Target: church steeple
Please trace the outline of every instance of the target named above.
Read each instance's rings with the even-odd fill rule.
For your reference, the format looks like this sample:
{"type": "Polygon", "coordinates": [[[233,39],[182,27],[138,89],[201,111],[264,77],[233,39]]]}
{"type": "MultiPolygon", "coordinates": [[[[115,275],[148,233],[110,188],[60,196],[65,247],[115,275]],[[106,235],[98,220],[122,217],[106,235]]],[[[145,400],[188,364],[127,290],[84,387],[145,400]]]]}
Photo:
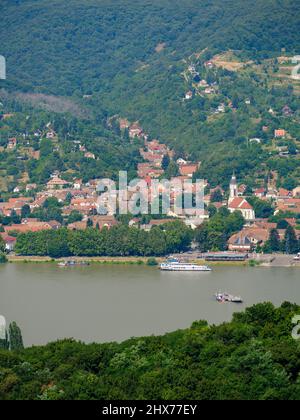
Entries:
{"type": "Polygon", "coordinates": [[[230,183],[230,190],[229,201],[233,200],[234,198],[238,196],[238,189],[237,180],[234,172],[233,174],[230,183]]]}

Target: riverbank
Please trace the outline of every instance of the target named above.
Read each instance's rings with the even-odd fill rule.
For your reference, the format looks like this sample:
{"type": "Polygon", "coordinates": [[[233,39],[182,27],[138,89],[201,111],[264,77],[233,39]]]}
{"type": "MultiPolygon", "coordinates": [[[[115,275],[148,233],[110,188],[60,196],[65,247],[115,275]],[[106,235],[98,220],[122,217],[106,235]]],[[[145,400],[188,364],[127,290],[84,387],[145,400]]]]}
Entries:
{"type": "MultiPolygon", "coordinates": [[[[159,264],[165,261],[165,257],[74,257],[55,259],[49,257],[31,256],[22,256],[8,255],[8,262],[13,263],[58,263],[63,261],[72,260],[78,262],[86,261],[92,264],[131,265],[150,265],[149,260],[155,261],[159,264]]],[[[300,267],[300,262],[295,261],[293,255],[279,254],[266,255],[254,254],[250,255],[248,260],[242,261],[232,261],[228,262],[224,261],[218,261],[208,262],[201,258],[197,257],[197,258],[193,255],[182,254],[181,257],[189,261],[201,265],[220,266],[235,267],[233,266],[242,267],[256,266],[265,267],[300,267]]]]}
{"type": "MultiPolygon", "coordinates": [[[[90,263],[101,264],[110,264],[139,265],[148,264],[149,260],[155,257],[71,257],[67,258],[53,259],[49,257],[31,256],[8,256],[8,262],[13,263],[57,263],[70,260],[78,262],[82,262],[85,261],[90,263]]],[[[166,258],[154,258],[158,264],[164,261],[166,258]]]]}

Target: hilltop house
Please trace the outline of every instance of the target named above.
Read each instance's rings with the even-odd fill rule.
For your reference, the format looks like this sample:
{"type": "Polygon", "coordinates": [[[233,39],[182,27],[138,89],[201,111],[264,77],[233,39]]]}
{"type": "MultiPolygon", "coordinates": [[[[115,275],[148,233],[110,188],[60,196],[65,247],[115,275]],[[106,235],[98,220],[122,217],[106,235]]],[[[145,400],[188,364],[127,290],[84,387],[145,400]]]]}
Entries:
{"type": "Polygon", "coordinates": [[[15,148],[16,148],[17,144],[17,139],[15,138],[9,138],[8,142],[7,149],[11,150],[15,148]]]}
{"type": "Polygon", "coordinates": [[[139,124],[140,123],[136,122],[131,125],[129,129],[129,134],[130,138],[137,138],[135,137],[141,138],[143,135],[143,130],[139,124]]]}
{"type": "Polygon", "coordinates": [[[181,176],[186,176],[190,178],[192,178],[194,174],[198,169],[199,168],[199,164],[184,164],[179,166],[179,171],[181,176]]]}
{"type": "Polygon", "coordinates": [[[286,136],[286,130],[282,129],[279,129],[275,130],[274,134],[275,138],[285,138],[286,136]]]}
{"type": "Polygon", "coordinates": [[[95,154],[94,154],[90,152],[86,152],[84,155],[85,158],[90,159],[94,159],[95,161],[95,154]]]}

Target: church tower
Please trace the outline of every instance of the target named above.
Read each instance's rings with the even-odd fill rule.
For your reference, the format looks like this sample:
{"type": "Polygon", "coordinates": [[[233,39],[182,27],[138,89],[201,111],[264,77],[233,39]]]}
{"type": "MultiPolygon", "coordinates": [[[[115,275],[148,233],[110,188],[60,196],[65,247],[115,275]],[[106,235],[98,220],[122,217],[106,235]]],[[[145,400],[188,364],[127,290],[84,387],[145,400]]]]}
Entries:
{"type": "Polygon", "coordinates": [[[238,197],[238,189],[237,180],[235,174],[233,174],[233,175],[230,182],[230,189],[229,202],[231,202],[234,198],[238,197]]]}

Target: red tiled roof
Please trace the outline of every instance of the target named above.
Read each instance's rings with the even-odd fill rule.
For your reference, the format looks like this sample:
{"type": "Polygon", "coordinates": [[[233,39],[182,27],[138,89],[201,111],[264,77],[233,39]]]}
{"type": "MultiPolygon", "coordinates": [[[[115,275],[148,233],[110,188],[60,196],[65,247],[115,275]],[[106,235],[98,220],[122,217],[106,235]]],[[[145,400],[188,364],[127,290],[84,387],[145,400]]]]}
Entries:
{"type": "Polygon", "coordinates": [[[251,210],[254,208],[242,197],[236,197],[230,202],[228,207],[232,209],[247,209],[251,210]]]}

